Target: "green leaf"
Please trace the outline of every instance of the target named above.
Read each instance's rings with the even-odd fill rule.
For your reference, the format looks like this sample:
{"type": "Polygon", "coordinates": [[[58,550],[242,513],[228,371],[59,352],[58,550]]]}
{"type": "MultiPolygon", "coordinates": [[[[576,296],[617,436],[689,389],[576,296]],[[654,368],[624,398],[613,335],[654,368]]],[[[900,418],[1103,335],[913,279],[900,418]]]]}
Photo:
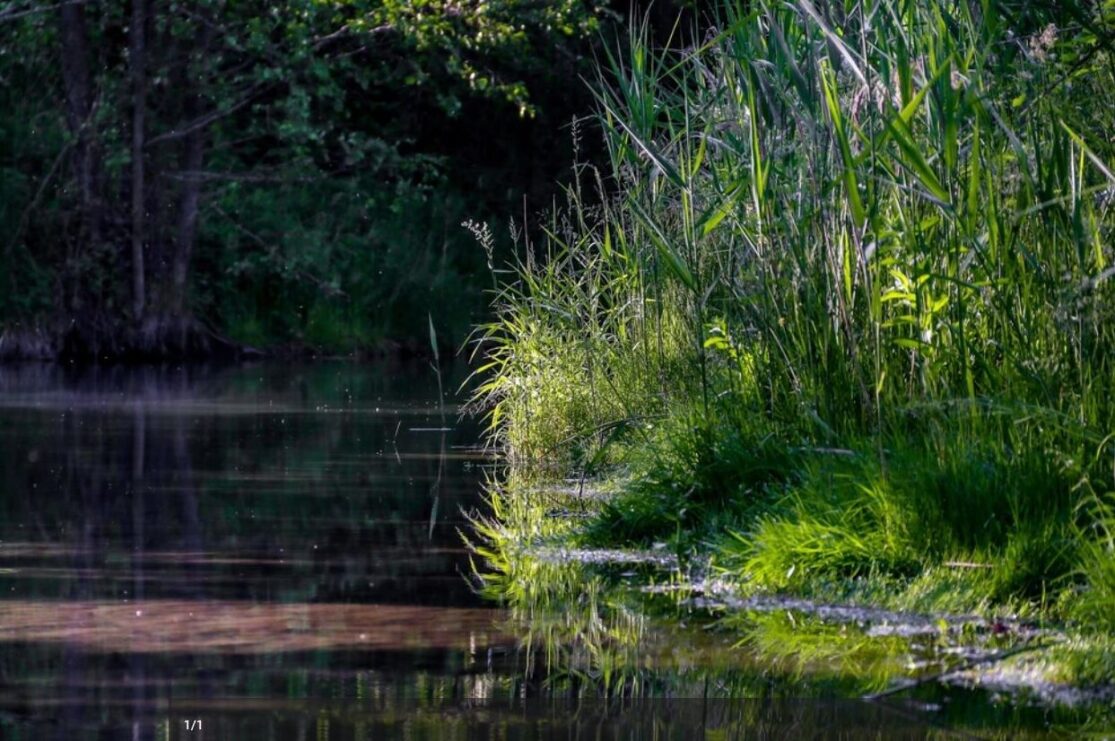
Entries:
{"type": "Polygon", "coordinates": [[[1111,183],[1115,184],[1115,174],[1087,145],[1083,138],[1072,129],[1061,119],[1059,122],[1061,126],[1074,140],[1088,158],[1097,168],[1111,183]]]}
{"type": "Polygon", "coordinates": [[[944,203],[949,203],[949,193],[943,186],[935,173],[915,143],[912,132],[899,116],[888,120],[887,129],[906,158],[906,164],[914,173],[931,194],[944,203]]]}
{"type": "Polygon", "coordinates": [[[627,135],[652,163],[658,167],[671,183],[680,188],[687,188],[686,183],[675,166],[670,162],[666,158],[650,140],[639,136],[608,103],[607,99],[598,93],[597,97],[605,111],[627,135]]]}
{"type": "Polygon", "coordinates": [[[946,72],[951,68],[951,60],[947,60],[944,64],[940,66],[933,76],[915,95],[902,109],[898,114],[904,123],[908,125],[932,87],[942,76],[946,72]]]}
{"type": "Polygon", "coordinates": [[[440,363],[436,330],[435,329],[432,319],[432,314],[428,313],[429,335],[430,344],[434,357],[435,363],[440,363]]]}
{"type": "Polygon", "coordinates": [[[825,98],[844,165],[843,177],[854,221],[860,227],[866,219],[866,211],[859,193],[857,176],[855,170],[856,161],[852,153],[850,143],[845,128],[836,88],[835,74],[827,64],[823,64],[821,70],[825,98]]]}
{"type": "Polygon", "coordinates": [[[630,207],[637,217],[647,228],[658,253],[672,275],[693,292],[697,290],[697,284],[690,270],[681,256],[671,247],[668,239],[651,217],[634,201],[630,201],[630,207]]]}
{"type": "Polygon", "coordinates": [[[702,237],[706,237],[729,215],[733,212],[742,191],[742,183],[737,183],[724,197],[723,201],[705,212],[698,221],[698,226],[702,237]]]}

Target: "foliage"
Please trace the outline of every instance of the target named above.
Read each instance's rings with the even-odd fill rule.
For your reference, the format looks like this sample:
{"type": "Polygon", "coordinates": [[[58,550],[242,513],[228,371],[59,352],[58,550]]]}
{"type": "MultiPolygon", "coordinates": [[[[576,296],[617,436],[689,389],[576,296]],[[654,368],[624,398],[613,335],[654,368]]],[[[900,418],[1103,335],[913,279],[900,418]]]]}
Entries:
{"type": "Polygon", "coordinates": [[[788,481],[795,477],[802,455],[769,430],[744,427],[745,421],[709,420],[697,410],[672,414],[649,431],[650,443],[634,444],[623,459],[629,479],[621,493],[605,502],[598,516],[587,528],[586,537],[593,542],[647,544],[653,540],[681,539],[676,545],[682,550],[699,543],[685,542],[739,523],[770,507],[788,481]]]}
{"type": "Polygon", "coordinates": [[[408,337],[428,312],[457,340],[482,311],[483,261],[459,224],[467,216],[486,219],[522,206],[522,197],[548,198],[548,182],[566,165],[567,153],[531,141],[555,131],[587,102],[577,81],[600,25],[613,17],[602,4],[577,0],[541,4],[520,0],[478,3],[318,0],[234,3],[201,2],[79,4],[64,21],[62,6],[9,8],[0,17],[0,102],[0,229],[4,234],[0,323],[33,323],[93,314],[119,319],[129,304],[129,254],[122,246],[141,227],[152,313],[175,312],[173,261],[192,238],[184,226],[191,189],[200,191],[196,249],[187,249],[191,277],[185,310],[255,342],[298,342],[344,349],[408,337]],[[136,108],[142,109],[145,225],[138,228],[130,208],[136,108]],[[87,67],[90,107],[86,120],[67,124],[77,67],[87,67]],[[147,9],[145,56],[133,60],[135,6],[147,9]],[[67,28],[84,39],[87,50],[62,41],[67,28]],[[137,98],[136,77],[146,79],[146,99],[137,98]]]}
{"type": "Polygon", "coordinates": [[[628,431],[641,429],[648,413],[657,410],[673,388],[687,383],[684,325],[679,317],[661,312],[652,317],[641,307],[632,305],[640,275],[624,230],[590,230],[588,220],[612,213],[606,203],[594,202],[582,191],[580,181],[599,174],[579,166],[576,187],[567,190],[566,210],[552,214],[543,232],[545,243],[541,250],[525,239],[517,246],[525,254],[515,265],[520,281],[500,286],[495,299],[496,318],[479,326],[473,341],[485,360],[474,373],[481,381],[474,387],[473,410],[486,412],[492,437],[516,458],[532,461],[547,459],[593,467],[603,444],[628,431]],[[645,340],[647,331],[653,331],[654,351],[629,355],[627,343],[645,340]]]}
{"type": "Polygon", "coordinates": [[[882,574],[916,576],[944,563],[956,570],[972,570],[979,583],[966,606],[952,608],[970,610],[988,602],[1006,603],[1017,598],[1037,598],[1064,586],[1072,570],[1074,541],[1070,536],[1074,499],[1071,481],[1050,465],[1047,451],[1020,445],[1010,454],[988,444],[987,439],[947,429],[934,444],[892,442],[881,460],[862,449],[852,456],[814,460],[779,508],[727,542],[719,553],[726,566],[736,564],[753,588],[800,589],[804,583],[882,574]]]}
{"type": "Polygon", "coordinates": [[[1115,602],[1115,525],[1115,506],[1112,502],[1112,495],[1102,498],[1093,496],[1084,503],[1088,508],[1089,531],[1082,534],[1083,541],[1079,572],[1087,581],[1089,588],[1073,606],[1074,614],[1083,624],[1110,630],[1115,626],[1115,616],[1111,607],[1115,602]]]}

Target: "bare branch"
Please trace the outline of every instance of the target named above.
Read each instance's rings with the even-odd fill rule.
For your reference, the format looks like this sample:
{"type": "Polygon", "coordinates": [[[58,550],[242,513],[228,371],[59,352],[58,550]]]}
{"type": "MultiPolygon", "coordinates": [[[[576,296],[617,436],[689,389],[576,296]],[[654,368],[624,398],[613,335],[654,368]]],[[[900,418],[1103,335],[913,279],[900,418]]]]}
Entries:
{"type": "Polygon", "coordinates": [[[62,147],[45,176],[43,177],[33,198],[23,210],[16,230],[6,247],[5,254],[10,254],[21,238],[30,220],[30,217],[38,206],[49,184],[59,170],[61,164],[73,145],[72,140],[62,147]]]}

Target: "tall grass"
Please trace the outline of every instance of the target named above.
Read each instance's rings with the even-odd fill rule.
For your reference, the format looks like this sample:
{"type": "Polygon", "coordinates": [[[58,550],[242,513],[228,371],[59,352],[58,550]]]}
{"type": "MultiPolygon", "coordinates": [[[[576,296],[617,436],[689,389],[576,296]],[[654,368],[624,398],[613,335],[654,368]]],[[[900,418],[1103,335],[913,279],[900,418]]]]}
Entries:
{"type": "Polygon", "coordinates": [[[498,297],[499,318],[480,332],[488,359],[478,396],[500,440],[525,458],[569,454],[564,462],[598,463],[618,436],[643,453],[678,447],[678,434],[715,451],[716,425],[685,425],[666,446],[647,428],[674,409],[728,421],[748,439],[772,440],[796,453],[862,460],[834,500],[825,474],[782,477],[784,498],[764,515],[740,523],[752,573],[786,573],[811,563],[828,572],[874,568],[916,570],[953,553],[1030,554],[1030,575],[1004,577],[1004,590],[1025,592],[1072,569],[1046,567],[1061,556],[1025,545],[1074,528],[1093,533],[1090,510],[1072,507],[1085,493],[1115,490],[1108,443],[1115,426],[1115,253],[1112,236],[1115,183],[1115,60],[1109,50],[1115,19],[1110,3],[1037,4],[988,0],[870,0],[826,3],[722,0],[695,45],[655,47],[644,29],[635,28],[626,50],[607,57],[595,86],[611,169],[579,172],[566,208],[554,217],[544,245],[528,253],[498,297]],[[834,533],[863,536],[839,552],[834,533]]]}

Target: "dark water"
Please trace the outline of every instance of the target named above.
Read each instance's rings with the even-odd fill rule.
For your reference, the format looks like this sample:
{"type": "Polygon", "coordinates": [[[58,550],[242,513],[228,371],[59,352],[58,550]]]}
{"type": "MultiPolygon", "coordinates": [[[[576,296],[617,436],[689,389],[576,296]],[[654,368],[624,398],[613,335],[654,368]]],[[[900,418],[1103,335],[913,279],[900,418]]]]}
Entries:
{"type": "Polygon", "coordinates": [[[53,365],[0,368],[0,729],[67,738],[108,729],[114,734],[151,738],[179,732],[175,718],[194,713],[209,737],[218,737],[219,716],[258,716],[260,738],[274,722],[281,738],[306,731],[318,738],[319,702],[387,705],[447,698],[484,697],[493,675],[491,656],[515,645],[501,630],[503,613],[478,599],[466,578],[470,565],[459,534],[463,509],[478,507],[484,456],[475,450],[477,430],[460,420],[453,404],[439,405],[436,379],[430,367],[270,364],[232,368],[154,368],[70,370],[53,365]]]}
{"type": "Polygon", "coordinates": [[[668,693],[694,698],[716,694],[717,677],[744,670],[748,696],[776,681],[728,639],[683,632],[659,634],[653,646],[638,617],[604,626],[590,601],[572,595],[558,627],[513,616],[477,595],[460,532],[469,530],[463,511],[483,509],[483,481],[493,465],[479,449],[476,424],[460,420],[453,399],[440,401],[436,376],[428,366],[269,363],[237,367],[71,369],[32,365],[0,368],[0,732],[6,738],[368,739],[395,735],[411,738],[690,738],[711,733],[764,738],[953,736],[916,704],[790,699],[729,702],[691,699],[568,701],[601,677],[610,646],[625,645],[674,674],[668,693]],[[590,669],[551,677],[564,649],[587,635],[596,636],[606,655],[584,658],[571,648],[569,664],[590,669]]]}

